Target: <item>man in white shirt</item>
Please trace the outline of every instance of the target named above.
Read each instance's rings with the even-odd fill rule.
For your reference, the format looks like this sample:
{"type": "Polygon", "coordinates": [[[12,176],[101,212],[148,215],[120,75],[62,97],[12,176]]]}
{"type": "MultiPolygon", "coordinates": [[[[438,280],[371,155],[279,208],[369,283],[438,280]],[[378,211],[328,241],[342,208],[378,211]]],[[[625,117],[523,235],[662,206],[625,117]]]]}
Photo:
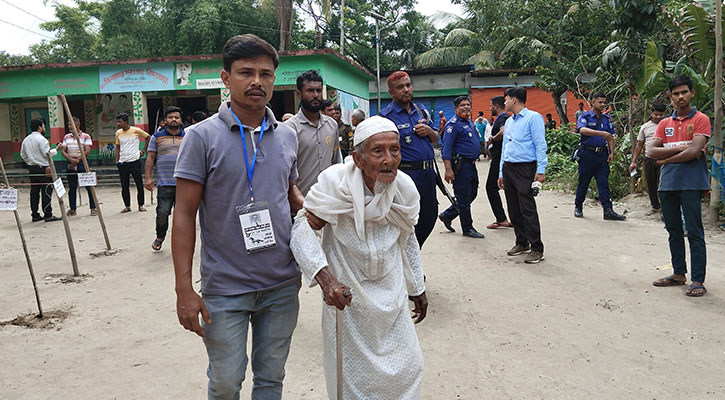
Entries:
{"type": "MultiPolygon", "coordinates": [[[[69,122],[67,129],[68,133],[64,136],[62,154],[69,161],[66,169],[69,188],[69,195],[70,209],[67,213],[68,217],[76,215],[78,180],[78,173],[82,173],[86,172],[85,167],[82,161],[81,150],[72,132],[72,128],[69,122]]],[[[73,117],[76,126],[79,130],[79,138],[85,154],[86,158],[90,155],[92,144],[92,138],[86,133],[80,131],[80,118],[73,117]]],[[[94,216],[97,215],[93,198],[90,187],[86,187],[90,209],[90,215],[94,216]]]]}
{"type": "Polygon", "coordinates": [[[51,194],[53,189],[51,185],[52,181],[46,174],[46,170],[49,166],[48,160],[46,155],[49,151],[53,157],[58,153],[56,149],[51,150],[48,141],[43,135],[45,132],[45,122],[41,119],[35,119],[31,121],[31,128],[32,132],[23,140],[21,147],[21,157],[29,167],[31,185],[30,196],[32,221],[35,222],[43,220],[47,222],[56,221],[62,219],[52,215],[51,194]],[[42,209],[44,214],[42,217],[38,210],[41,194],[42,192],[42,209]]]}
{"type": "Polygon", "coordinates": [[[143,165],[140,157],[146,153],[149,143],[150,134],[136,127],[129,125],[129,116],[124,113],[119,113],[116,118],[118,129],[115,134],[116,138],[115,155],[115,160],[118,166],[122,189],[122,196],[125,207],[120,213],[126,213],[131,211],[129,179],[132,175],[136,185],[137,191],[138,212],[145,212],[144,203],[143,170],[143,165]],[[140,140],[143,139],[145,144],[143,150],[139,151],[140,140]]]}
{"type": "Polygon", "coordinates": [[[641,126],[639,133],[637,137],[637,142],[629,169],[630,174],[637,166],[639,157],[644,147],[644,160],[643,169],[652,208],[648,215],[659,212],[660,208],[660,203],[658,195],[658,190],[660,171],[660,166],[655,159],[650,157],[650,150],[654,141],[654,137],[658,124],[665,116],[666,108],[664,104],[658,102],[654,102],[651,107],[650,120],[641,126]]]}
{"type": "MultiPolygon", "coordinates": [[[[354,137],[354,153],[341,164],[334,165],[322,172],[304,200],[304,209],[298,213],[293,226],[290,247],[309,285],[320,285],[325,303],[341,310],[342,352],[342,388],[345,399],[386,399],[407,400],[420,399],[423,374],[423,357],[414,325],[425,318],[428,304],[426,296],[420,249],[415,233],[420,206],[419,195],[413,179],[397,170],[401,160],[399,133],[395,123],[381,116],[373,116],[359,124],[354,137]],[[413,321],[408,304],[409,299],[414,302],[413,321]],[[312,230],[321,228],[322,242],[312,230]]],[[[329,398],[335,398],[336,364],[335,308],[323,306],[324,367],[329,398]]]]}

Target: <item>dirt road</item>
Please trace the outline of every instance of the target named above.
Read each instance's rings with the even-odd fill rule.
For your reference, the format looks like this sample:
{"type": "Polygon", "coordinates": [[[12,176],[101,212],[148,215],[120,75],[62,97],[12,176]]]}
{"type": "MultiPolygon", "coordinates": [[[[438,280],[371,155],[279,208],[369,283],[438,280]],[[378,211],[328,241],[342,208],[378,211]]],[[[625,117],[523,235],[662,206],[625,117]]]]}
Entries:
{"type": "MultiPolygon", "coordinates": [[[[684,295],[685,287],[653,288],[650,281],[670,273],[666,233],[657,217],[644,217],[648,202],[643,195],[614,206],[617,211],[629,210],[627,222],[602,221],[601,208],[588,201],[583,220],[573,218],[573,195],[544,191],[538,198],[546,260],[538,265],[523,264],[523,256],[508,257],[505,252],[514,244],[512,229],[485,230],[493,218],[483,188],[473,206],[474,225],[487,236],[482,241],[447,232],[440,222],[422,250],[430,305],[428,318],[417,327],[425,359],[423,399],[725,399],[725,275],[723,271],[724,233],[712,227],[706,231],[708,250],[707,296],[695,300],[684,295]]],[[[206,397],[206,355],[202,341],[177,324],[169,241],[160,253],[152,252],[155,210],[151,205],[148,213],[121,214],[120,188],[103,188],[99,192],[113,247],[121,250],[117,255],[93,258],[88,254],[105,249],[99,225],[84,206],[70,220],[81,272],[89,276],[74,283],[58,275],[72,272],[61,222],[31,224],[26,191],[21,192],[22,214],[45,310],[71,313],[53,329],[33,329],[12,325],[0,326],[0,399],[198,399],[206,397]]],[[[322,361],[319,288],[302,288],[300,318],[293,340],[285,384],[285,399],[326,399],[322,361]]],[[[0,322],[35,311],[35,301],[12,212],[1,212],[0,217],[0,322]]],[[[248,400],[252,377],[249,372],[241,395],[248,400]]],[[[489,164],[480,161],[479,168],[482,187],[489,164]]]]}

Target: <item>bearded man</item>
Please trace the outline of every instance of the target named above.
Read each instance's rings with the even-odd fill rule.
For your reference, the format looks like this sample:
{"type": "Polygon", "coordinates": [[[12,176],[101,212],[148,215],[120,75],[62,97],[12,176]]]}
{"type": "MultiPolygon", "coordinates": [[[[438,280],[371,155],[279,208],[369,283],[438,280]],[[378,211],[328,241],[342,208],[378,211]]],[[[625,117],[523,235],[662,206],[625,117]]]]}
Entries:
{"type": "Polygon", "coordinates": [[[318,174],[330,166],[340,161],[337,125],[334,119],[321,112],[323,108],[323,79],[315,70],[309,70],[297,77],[297,95],[301,104],[301,108],[297,114],[284,123],[296,132],[298,142],[297,165],[299,176],[297,183],[302,194],[306,195],[309,190],[317,181],[318,174]]]}
{"type": "MultiPolygon", "coordinates": [[[[305,199],[304,209],[298,213],[292,230],[291,249],[309,285],[319,284],[326,304],[342,310],[343,395],[345,399],[420,399],[423,368],[423,359],[413,321],[408,310],[408,298],[414,302],[413,318],[417,324],[426,317],[427,305],[420,251],[414,230],[420,208],[419,195],[413,180],[406,174],[396,171],[401,160],[401,147],[396,124],[385,118],[374,116],[362,122],[356,129],[352,157],[322,172],[305,199]],[[322,243],[318,240],[313,230],[322,228],[322,243]]],[[[322,320],[324,343],[324,367],[329,397],[335,399],[336,363],[335,308],[324,306],[322,320]]]]}

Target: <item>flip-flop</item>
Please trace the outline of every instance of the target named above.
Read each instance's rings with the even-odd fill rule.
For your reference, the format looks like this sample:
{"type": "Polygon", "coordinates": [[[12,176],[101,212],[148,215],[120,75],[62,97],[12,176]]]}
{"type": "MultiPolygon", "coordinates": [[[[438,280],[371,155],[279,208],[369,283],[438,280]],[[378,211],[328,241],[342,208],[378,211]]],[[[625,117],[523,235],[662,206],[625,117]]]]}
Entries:
{"type": "Polygon", "coordinates": [[[687,296],[692,297],[700,297],[707,293],[707,289],[704,286],[691,284],[689,287],[689,289],[686,293],[687,296]],[[702,289],[702,292],[695,292],[695,290],[699,290],[697,289],[702,289]]]}
{"type": "Polygon", "coordinates": [[[157,237],[152,244],[152,249],[156,251],[162,250],[161,249],[163,243],[163,240],[159,240],[157,237]]]}
{"type": "Polygon", "coordinates": [[[686,282],[686,280],[679,280],[675,279],[670,276],[666,276],[668,277],[661,278],[653,282],[653,286],[660,287],[666,287],[671,286],[684,285],[686,282]]]}

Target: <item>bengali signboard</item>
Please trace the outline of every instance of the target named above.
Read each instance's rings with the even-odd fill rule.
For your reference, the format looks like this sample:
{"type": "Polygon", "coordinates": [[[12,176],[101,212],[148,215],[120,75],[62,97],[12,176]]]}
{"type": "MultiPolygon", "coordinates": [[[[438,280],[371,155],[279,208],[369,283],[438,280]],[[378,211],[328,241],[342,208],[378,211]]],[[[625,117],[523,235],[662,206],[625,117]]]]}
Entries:
{"type": "Polygon", "coordinates": [[[173,63],[154,63],[152,64],[122,65],[104,65],[99,67],[99,88],[101,93],[114,93],[140,91],[151,91],[174,90],[174,84],[173,80],[174,72],[173,63]]]}
{"type": "Polygon", "coordinates": [[[13,188],[7,189],[0,189],[0,210],[17,210],[18,199],[17,190],[13,188]]]}

